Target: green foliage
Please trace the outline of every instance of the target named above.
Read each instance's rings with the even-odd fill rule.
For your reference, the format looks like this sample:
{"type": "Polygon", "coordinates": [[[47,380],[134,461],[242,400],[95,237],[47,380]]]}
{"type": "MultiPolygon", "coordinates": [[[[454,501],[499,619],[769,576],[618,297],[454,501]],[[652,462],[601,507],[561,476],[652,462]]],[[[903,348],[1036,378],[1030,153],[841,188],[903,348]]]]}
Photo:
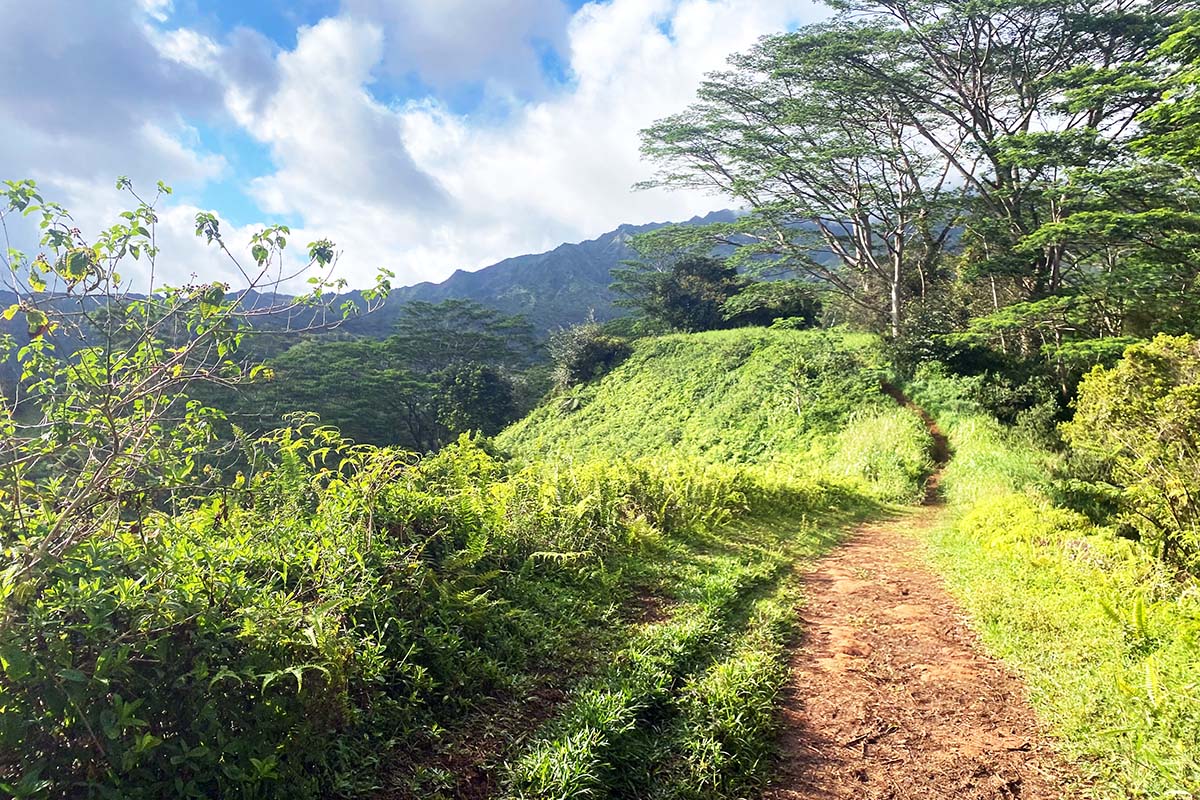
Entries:
{"type": "Polygon", "coordinates": [[[233,490],[190,513],[148,519],[142,532],[91,540],[59,560],[36,595],[8,598],[0,644],[5,687],[0,712],[0,749],[21,757],[0,763],[0,783],[44,786],[34,796],[212,796],[246,791],[256,796],[306,797],[330,791],[352,774],[360,747],[377,747],[380,730],[416,732],[555,652],[553,615],[574,615],[588,592],[568,588],[584,576],[602,575],[647,528],[668,536],[693,536],[745,511],[753,480],[732,470],[646,462],[527,468],[506,476],[500,462],[466,438],[429,459],[348,443],[331,430],[306,425],[280,430],[252,447],[253,474],[233,490]],[[534,598],[552,588],[564,605],[559,611],[534,598]]]}
{"type": "Polygon", "coordinates": [[[692,332],[732,327],[724,312],[724,305],[741,290],[744,284],[736,269],[719,259],[702,255],[684,255],[665,265],[636,263],[626,268],[613,271],[613,291],[621,297],[618,304],[633,308],[653,322],[661,324],[672,330],[692,332]]]}
{"type": "Polygon", "coordinates": [[[518,382],[531,365],[535,351],[530,327],[521,318],[507,317],[470,301],[452,300],[437,304],[417,302],[407,304],[393,334],[382,341],[364,338],[309,337],[269,360],[270,379],[236,396],[218,398],[218,404],[243,427],[254,431],[280,426],[290,412],[313,412],[357,442],[398,446],[422,452],[435,450],[464,432],[479,431],[490,436],[518,417],[534,398],[518,398],[518,382]]]}
{"type": "Polygon", "coordinates": [[[1191,745],[1200,734],[1200,701],[1195,692],[1200,645],[1200,607],[1195,594],[1150,563],[1137,545],[1089,524],[1082,516],[1052,507],[1044,498],[1009,492],[979,501],[953,531],[941,531],[932,539],[937,558],[969,612],[983,623],[984,642],[1021,671],[1035,706],[1053,728],[1085,776],[1096,784],[1096,796],[1115,798],[1188,796],[1200,790],[1200,764],[1191,745]]]}
{"type": "Polygon", "coordinates": [[[726,300],[722,307],[722,314],[731,328],[753,325],[766,326],[785,319],[791,328],[798,329],[816,327],[821,313],[821,305],[811,286],[803,281],[793,279],[789,280],[757,281],[749,283],[737,294],[726,300]]]}
{"type": "Polygon", "coordinates": [[[373,444],[403,444],[419,450],[431,425],[426,420],[429,389],[425,382],[402,366],[379,341],[355,338],[339,339],[324,336],[302,340],[270,360],[267,379],[220,403],[234,421],[249,431],[283,425],[286,414],[302,410],[316,413],[327,423],[355,441],[373,444]]]}
{"type": "Polygon", "coordinates": [[[732,528],[692,573],[662,587],[675,602],[667,619],[643,625],[600,675],[578,687],[566,709],[512,766],[506,796],[516,798],[567,798],[592,795],[670,798],[740,798],[767,784],[776,729],[775,700],[788,674],[786,645],[798,600],[796,576],[786,568],[797,555],[816,553],[823,545],[816,529],[771,515],[732,528]],[[752,543],[752,553],[731,554],[752,543]]]}
{"type": "Polygon", "coordinates": [[[746,631],[733,649],[731,655],[689,680],[682,690],[682,737],[681,758],[671,766],[667,796],[681,798],[741,797],[760,788],[769,780],[773,740],[778,724],[776,702],[788,674],[787,641],[793,630],[797,600],[796,592],[786,586],[754,604],[746,631]]]}
{"type": "Polygon", "coordinates": [[[476,363],[461,363],[437,372],[438,382],[433,404],[437,411],[437,420],[447,431],[456,432],[478,431],[487,436],[493,436],[518,416],[514,384],[507,376],[494,366],[476,363]]]}
{"type": "Polygon", "coordinates": [[[606,333],[605,328],[592,320],[552,334],[549,344],[550,353],[554,366],[554,381],[559,389],[568,389],[573,386],[593,380],[611,371],[631,354],[632,348],[626,340],[606,333]]]}
{"type": "Polygon", "coordinates": [[[1147,133],[1136,145],[1148,155],[1160,157],[1189,169],[1195,174],[1200,167],[1200,93],[1200,15],[1193,11],[1183,18],[1161,46],[1161,55],[1183,68],[1169,78],[1165,99],[1145,112],[1143,119],[1147,126],[1147,133]]]}
{"type": "Polygon", "coordinates": [[[533,358],[534,344],[531,326],[521,317],[506,316],[472,301],[451,299],[438,303],[415,301],[406,304],[389,340],[389,347],[402,362],[414,371],[429,374],[463,363],[484,363],[507,368],[517,368],[528,364],[533,358]]]}
{"type": "MultiPolygon", "coordinates": [[[[361,794],[374,784],[373,762],[393,744],[435,746],[442,724],[469,716],[476,701],[520,686],[535,671],[597,663],[563,712],[514,766],[509,786],[525,796],[568,796],[589,787],[687,797],[734,797],[765,780],[773,698],[785,674],[783,647],[794,559],[831,541],[816,526],[779,519],[870,511],[867,483],[779,466],[789,447],[833,436],[855,407],[879,403],[871,339],[790,331],[743,330],[643,341],[634,358],[589,390],[605,393],[653,368],[679,369],[691,402],[669,406],[679,425],[725,384],[711,379],[733,364],[746,407],[773,389],[781,365],[792,372],[786,428],[805,427],[807,435],[754,444],[762,466],[699,458],[665,458],[642,438],[643,453],[611,440],[588,456],[506,463],[483,441],[463,438],[429,457],[354,443],[304,418],[259,439],[242,436],[244,474],[191,506],[150,511],[139,523],[73,546],[45,572],[38,592],[12,592],[5,600],[0,636],[0,753],[0,784],[13,793],[43,798],[195,796],[306,797],[361,794]],[[611,615],[635,592],[660,594],[672,611],[665,622],[618,624],[611,615]]],[[[722,433],[715,407],[707,418],[709,438],[722,433]]],[[[873,445],[864,432],[844,443],[873,445]]],[[[737,420],[739,404],[719,412],[737,420]]]]}
{"type": "Polygon", "coordinates": [[[1190,336],[1176,337],[1161,335],[1149,342],[1128,347],[1123,358],[1111,369],[1096,368],[1083,379],[1076,402],[1074,419],[1063,426],[1064,437],[1076,452],[1096,465],[1100,480],[1119,488],[1125,520],[1164,560],[1176,563],[1196,573],[1200,571],[1200,344],[1190,336]]]}
{"type": "Polygon", "coordinates": [[[897,407],[852,415],[845,427],[836,437],[834,453],[829,465],[830,474],[865,484],[865,492],[888,502],[909,503],[919,500],[923,495],[924,482],[933,470],[929,436],[920,418],[909,409],[897,407]]]}
{"type": "Polygon", "coordinates": [[[825,464],[818,442],[839,430],[852,413],[893,404],[879,391],[880,359],[874,338],[847,334],[746,328],[735,330],[660,337],[636,341],[632,356],[597,384],[551,400],[499,436],[497,444],[528,460],[552,455],[574,458],[657,455],[698,458],[716,463],[825,464]]]}
{"type": "Polygon", "coordinates": [[[954,522],[928,534],[930,554],[977,626],[987,646],[1021,673],[1040,717],[1047,721],[1097,798],[1188,797],[1200,791],[1200,764],[1191,745],[1200,735],[1200,698],[1196,694],[1200,656],[1200,602],[1194,582],[1156,562],[1145,548],[1053,501],[1063,487],[1051,477],[1062,468],[1062,458],[1010,433],[980,410],[969,383],[926,371],[910,389],[917,402],[935,410],[955,450],[941,484],[954,513],[954,522]]]}
{"type": "MultiPolygon", "coordinates": [[[[2,313],[5,319],[24,318],[27,330],[22,347],[10,336],[1,340],[0,363],[15,357],[21,372],[13,400],[0,399],[0,539],[4,562],[0,575],[0,602],[33,594],[48,569],[91,536],[117,537],[141,529],[148,514],[204,497],[219,484],[217,473],[205,464],[214,451],[215,426],[223,414],[191,398],[192,389],[207,383],[238,385],[252,380],[262,369],[238,355],[243,338],[262,314],[287,314],[301,305],[320,306],[323,291],[338,285],[325,273],[312,276],[313,293],[273,306],[246,308],[239,298],[278,286],[282,273],[289,229],[275,225],[253,235],[250,244],[256,267],[244,270],[221,236],[219,220],[211,214],[198,214],[195,232],[226,254],[246,279],[238,294],[221,282],[176,287],[152,285],[148,295],[134,295],[118,271],[130,260],[145,262],[152,276],[159,254],[155,237],[159,203],[171,190],[160,183],[154,199],[145,201],[123,177],[117,183],[137,204],[89,242],[63,207],[43,199],[32,181],[5,182],[0,198],[0,230],[9,214],[36,218],[44,251],[32,260],[10,247],[0,257],[17,301],[2,313]],[[86,346],[72,350],[71,341],[84,341],[86,346]]],[[[330,244],[311,244],[310,260],[301,272],[331,267],[330,244]]],[[[366,296],[373,300],[387,290],[384,277],[366,296]]]]}

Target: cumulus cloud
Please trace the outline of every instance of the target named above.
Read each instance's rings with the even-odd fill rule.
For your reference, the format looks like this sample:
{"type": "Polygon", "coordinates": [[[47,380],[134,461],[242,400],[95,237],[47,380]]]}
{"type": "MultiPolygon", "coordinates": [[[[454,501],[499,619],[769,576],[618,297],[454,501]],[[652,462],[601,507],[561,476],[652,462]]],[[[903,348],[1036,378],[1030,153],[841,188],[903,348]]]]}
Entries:
{"type": "Polygon", "coordinates": [[[728,0],[616,0],[607,4],[588,4],[576,14],[569,28],[569,58],[575,81],[571,91],[527,107],[507,125],[481,128],[433,103],[416,104],[405,110],[406,133],[417,162],[451,190],[470,217],[496,219],[496,210],[512,210],[535,221],[526,240],[532,244],[539,229],[578,234],[602,231],[621,222],[683,217],[713,209],[714,199],[689,193],[630,192],[631,184],[648,177],[649,168],[640,160],[638,131],[664,115],[680,110],[689,102],[704,73],[721,67],[730,52],[747,47],[762,35],[816,15],[807,3],[728,0]]]}
{"type": "Polygon", "coordinates": [[[4,118],[19,124],[25,136],[59,140],[97,151],[147,122],[176,117],[182,108],[193,114],[207,114],[221,107],[221,89],[203,74],[183,64],[162,58],[127,5],[116,0],[97,0],[83,4],[60,0],[34,4],[17,0],[0,0],[0,75],[0,105],[4,118]]]}
{"type": "Polygon", "coordinates": [[[521,104],[502,121],[453,112],[448,105],[428,97],[396,107],[383,106],[366,91],[378,70],[386,69],[394,26],[369,16],[369,3],[356,4],[352,13],[302,31],[295,51],[280,56],[280,87],[257,126],[272,146],[280,169],[254,186],[266,209],[303,215],[308,229],[325,231],[344,246],[349,273],[358,281],[377,265],[392,266],[403,281],[438,280],[456,268],[475,268],[509,256],[593,236],[622,223],[685,218],[718,208],[722,201],[696,193],[632,192],[630,186],[650,174],[639,153],[638,130],[687,105],[704,73],[721,67],[729,53],[750,46],[758,37],[821,17],[826,10],[803,0],[616,0],[586,5],[571,18],[563,34],[562,52],[571,76],[570,84],[543,98],[521,104]]]}
{"type": "Polygon", "coordinates": [[[503,87],[519,94],[539,93],[545,86],[541,60],[549,53],[563,49],[570,13],[561,0],[359,0],[343,0],[342,14],[380,26],[388,41],[381,68],[392,77],[417,76],[422,83],[440,90],[462,83],[478,81],[482,76],[496,87],[503,87]]]}
{"type": "MultiPolygon", "coordinates": [[[[223,44],[188,29],[164,32],[153,24],[169,18],[170,2],[143,0],[134,5],[121,0],[49,1],[0,0],[0,117],[5,120],[4,136],[0,136],[0,179],[36,179],[45,197],[66,205],[81,229],[93,234],[111,223],[136,201],[115,189],[116,176],[127,175],[147,198],[159,179],[181,188],[199,189],[212,181],[231,177],[226,158],[201,146],[197,124],[228,118],[229,95],[251,98],[273,89],[274,57],[257,33],[236,30],[223,44]]],[[[158,233],[165,256],[158,279],[188,280],[193,273],[211,281],[231,277],[237,271],[193,236],[194,204],[166,205],[158,233]]],[[[23,250],[36,252],[39,233],[29,220],[9,220],[9,244],[23,250]]],[[[144,262],[124,265],[121,273],[141,286],[149,283],[149,265],[144,262]]],[[[249,229],[231,232],[231,242],[247,239],[249,229]]]]}
{"type": "MultiPolygon", "coordinates": [[[[402,282],[443,279],[455,268],[475,268],[510,256],[594,236],[621,223],[684,218],[722,206],[722,200],[688,192],[630,191],[652,171],[640,161],[638,130],[687,105],[704,73],[721,67],[729,53],[749,46],[760,36],[816,19],[828,12],[813,0],[614,0],[590,3],[570,15],[559,0],[445,0],[345,0],[338,14],[299,29],[290,50],[245,27],[212,37],[168,25],[170,2],[142,0],[134,10],[113,0],[68,3],[76,21],[49,38],[41,33],[52,14],[17,0],[0,0],[0,65],[11,79],[0,83],[0,112],[16,121],[0,144],[0,162],[25,166],[36,177],[49,178],[100,217],[120,208],[111,186],[116,173],[198,183],[231,177],[222,157],[204,151],[192,125],[216,115],[261,143],[272,159],[257,176],[237,175],[269,221],[274,216],[297,220],[296,244],[328,236],[343,250],[342,272],[353,284],[365,285],[381,265],[394,269],[402,282]],[[474,84],[508,98],[504,113],[460,113],[443,91],[398,102],[389,87],[408,74],[425,88],[474,84]],[[567,80],[546,79],[541,63],[549,49],[555,51],[567,80]],[[33,54],[44,64],[45,78],[20,63],[33,54]]],[[[184,202],[162,217],[177,279],[223,270],[191,235],[192,206],[184,202]]]]}

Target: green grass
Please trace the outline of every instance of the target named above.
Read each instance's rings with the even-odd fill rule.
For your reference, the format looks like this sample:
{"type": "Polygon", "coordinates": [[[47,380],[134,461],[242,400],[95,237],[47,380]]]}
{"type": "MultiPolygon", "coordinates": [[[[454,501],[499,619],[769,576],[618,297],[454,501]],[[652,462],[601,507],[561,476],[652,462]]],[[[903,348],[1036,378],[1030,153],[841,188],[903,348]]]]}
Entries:
{"type": "Polygon", "coordinates": [[[914,389],[914,398],[942,412],[941,422],[956,453],[942,484],[952,508],[951,521],[927,536],[929,556],[975,623],[987,647],[1019,672],[1027,685],[1032,704],[1057,737],[1061,750],[1078,766],[1085,795],[1102,798],[1200,797],[1200,588],[1193,582],[1167,571],[1140,546],[1052,502],[1048,486],[1056,456],[1008,434],[999,424],[973,410],[948,382],[928,378],[914,389]]]}
{"type": "Polygon", "coordinates": [[[497,437],[499,446],[526,460],[540,459],[664,455],[721,463],[766,463],[813,466],[829,455],[830,436],[838,432],[852,413],[888,408],[892,403],[879,392],[878,339],[865,335],[751,328],[659,337],[638,341],[634,354],[604,380],[555,397],[497,437]]]}
{"type": "Polygon", "coordinates": [[[512,765],[506,797],[550,800],[583,797],[644,798],[735,798],[763,785],[769,773],[775,726],[775,698],[786,677],[786,646],[799,600],[794,563],[817,555],[837,540],[835,520],[817,525],[788,516],[768,515],[742,521],[675,548],[653,568],[652,591],[671,602],[666,618],[641,625],[625,647],[610,655],[610,667],[578,688],[566,708],[512,765]]]}

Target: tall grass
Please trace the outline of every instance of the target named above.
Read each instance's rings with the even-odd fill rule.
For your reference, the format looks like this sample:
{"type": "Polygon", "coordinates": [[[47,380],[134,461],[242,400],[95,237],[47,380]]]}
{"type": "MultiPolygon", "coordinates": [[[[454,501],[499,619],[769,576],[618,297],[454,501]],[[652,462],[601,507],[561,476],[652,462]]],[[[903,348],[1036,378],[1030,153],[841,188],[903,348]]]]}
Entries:
{"type": "Polygon", "coordinates": [[[828,463],[828,474],[861,485],[865,493],[887,502],[904,503],[914,502],[923,495],[923,484],[933,469],[930,436],[919,417],[908,409],[897,407],[888,409],[853,414],[845,428],[833,438],[833,451],[828,463]]]}
{"type": "Polygon", "coordinates": [[[661,455],[720,463],[809,463],[805,458],[815,440],[837,433],[850,415],[868,408],[886,408],[891,402],[879,392],[878,381],[882,371],[877,339],[869,336],[810,331],[779,331],[754,328],[660,337],[638,341],[634,354],[604,380],[555,397],[497,437],[498,444],[523,459],[569,458],[574,459],[661,455]]]}
{"type": "Polygon", "coordinates": [[[1200,588],[1191,579],[1169,573],[1140,546],[1053,502],[1053,473],[1059,457],[1009,433],[969,404],[965,387],[940,375],[925,373],[911,387],[917,401],[944,411],[941,420],[956,452],[942,483],[952,507],[952,522],[929,534],[930,555],[976,624],[987,646],[1022,674],[1036,709],[1052,728],[1066,754],[1078,765],[1088,796],[1112,798],[1200,797],[1200,634],[1200,588]]]}

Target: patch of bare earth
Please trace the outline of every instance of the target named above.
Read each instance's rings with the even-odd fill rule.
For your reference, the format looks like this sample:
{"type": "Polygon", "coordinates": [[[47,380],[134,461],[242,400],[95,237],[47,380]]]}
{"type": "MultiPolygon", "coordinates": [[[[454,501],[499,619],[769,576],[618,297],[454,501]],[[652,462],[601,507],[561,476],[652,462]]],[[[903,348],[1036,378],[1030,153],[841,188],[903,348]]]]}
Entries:
{"type": "Polygon", "coordinates": [[[442,734],[435,744],[396,749],[388,754],[390,763],[383,776],[387,788],[372,794],[372,800],[485,800],[497,795],[504,762],[519,750],[536,728],[550,718],[566,696],[564,691],[547,683],[533,688],[523,697],[508,696],[484,703],[470,718],[442,734]],[[439,786],[432,789],[418,775],[441,775],[431,781],[439,786]]]}
{"type": "Polygon", "coordinates": [[[1026,702],[1022,684],[995,661],[982,653],[976,637],[937,577],[921,561],[916,542],[905,529],[934,523],[941,509],[928,504],[910,521],[866,524],[806,576],[808,602],[801,615],[803,638],[792,659],[792,676],[784,698],[782,759],[768,800],[921,798],[1036,799],[1067,797],[1067,771],[1050,748],[1026,702]]]}

